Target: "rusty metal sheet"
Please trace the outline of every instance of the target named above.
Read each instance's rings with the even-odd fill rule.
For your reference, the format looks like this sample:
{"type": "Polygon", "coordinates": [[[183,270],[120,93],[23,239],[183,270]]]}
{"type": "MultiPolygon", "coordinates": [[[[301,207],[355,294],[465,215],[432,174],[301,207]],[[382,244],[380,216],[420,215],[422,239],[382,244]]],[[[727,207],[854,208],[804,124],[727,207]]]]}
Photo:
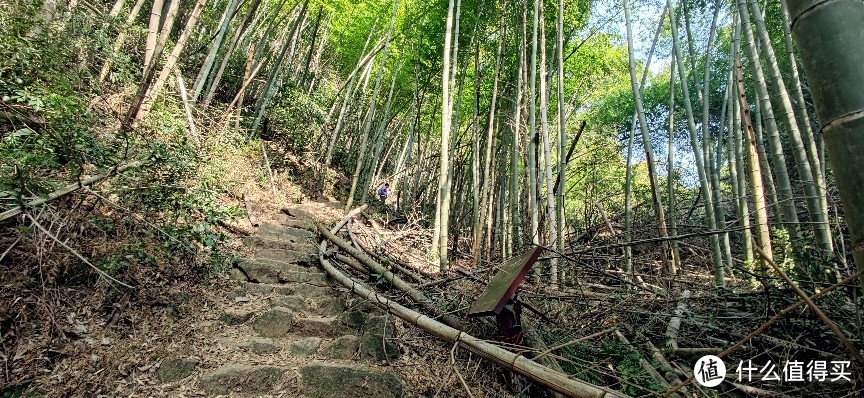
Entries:
{"type": "Polygon", "coordinates": [[[535,247],[520,255],[509,260],[502,266],[500,271],[494,276],[484,291],[469,309],[468,316],[473,317],[492,315],[498,314],[522,283],[525,277],[544,249],[541,247],[535,247]]]}

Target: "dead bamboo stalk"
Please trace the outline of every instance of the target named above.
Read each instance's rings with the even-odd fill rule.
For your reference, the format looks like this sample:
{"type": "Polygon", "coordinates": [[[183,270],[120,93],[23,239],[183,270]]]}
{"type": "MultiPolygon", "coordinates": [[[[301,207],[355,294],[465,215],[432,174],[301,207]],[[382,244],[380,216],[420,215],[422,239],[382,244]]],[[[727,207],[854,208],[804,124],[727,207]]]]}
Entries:
{"type": "MultiPolygon", "coordinates": [[[[566,375],[556,372],[521,355],[513,353],[474,337],[461,331],[443,324],[435,320],[392,301],[345,275],[331,264],[323,255],[326,245],[326,241],[322,241],[319,254],[319,259],[322,266],[329,275],[356,294],[370,301],[406,322],[416,326],[437,337],[450,343],[457,343],[474,353],[500,366],[518,373],[539,384],[572,397],[599,398],[627,397],[626,395],[599,387],[580,380],[569,379],[566,375]]],[[[319,231],[324,229],[319,225],[319,231]]]]}
{"type": "MultiPolygon", "coordinates": [[[[801,306],[806,304],[803,299],[787,307],[776,314],[770,319],[752,332],[745,336],[725,350],[716,356],[720,358],[724,358],[744,345],[753,338],[764,332],[768,328],[789,313],[801,306]]],[[[825,289],[808,298],[811,302],[820,298],[828,294],[839,287],[846,285],[856,280],[864,275],[864,269],[862,269],[840,282],[825,289]]],[[[676,392],[693,381],[693,377],[691,374],[687,379],[679,383],[671,389],[667,390],[664,397],[676,392]]]]}
{"type": "Polygon", "coordinates": [[[387,256],[377,254],[362,244],[356,237],[351,228],[351,221],[347,224],[350,238],[352,243],[371,257],[382,262],[389,262],[395,268],[404,274],[410,277],[416,281],[421,283],[425,280],[421,276],[407,268],[405,264],[401,264],[397,259],[387,256]]]}
{"type": "Polygon", "coordinates": [[[666,333],[667,339],[668,337],[667,345],[674,349],[678,349],[678,345],[677,341],[680,329],[682,317],[687,305],[686,300],[688,300],[690,296],[690,290],[684,290],[680,298],[673,317],[672,316],[667,326],[666,333]]]}
{"type": "Polygon", "coordinates": [[[442,313],[432,300],[422,293],[375,261],[359,249],[355,248],[345,241],[336,236],[320,224],[315,224],[320,234],[356,259],[370,270],[382,276],[396,288],[406,293],[413,300],[427,310],[431,311],[435,314],[440,316],[441,320],[446,324],[454,328],[458,328],[461,324],[456,318],[451,315],[442,313]]]}
{"type": "Polygon", "coordinates": [[[852,355],[855,360],[860,364],[864,364],[864,357],[856,347],[847,339],[845,335],[809,297],[780,269],[770,256],[769,256],[756,245],[754,249],[784,280],[807,305],[837,337],[844,346],[852,355]]]}
{"type": "MultiPolygon", "coordinates": [[[[667,380],[647,361],[640,354],[639,361],[641,367],[661,386],[667,389],[671,387],[670,386],[667,380]]],[[[633,346],[629,340],[623,334],[618,328],[614,328],[613,333],[623,345],[629,347],[633,348],[633,346]]],[[[678,397],[681,395],[673,395],[678,397]]]]}
{"type": "Polygon", "coordinates": [[[116,168],[107,173],[89,177],[78,182],[69,185],[53,192],[44,197],[27,202],[24,206],[18,205],[0,214],[0,221],[13,217],[22,213],[25,207],[34,207],[39,206],[73,192],[85,186],[89,186],[104,179],[114,175],[119,174],[129,169],[138,167],[142,165],[143,161],[135,161],[116,168]]]}
{"type": "Polygon", "coordinates": [[[593,334],[586,336],[557,345],[547,349],[539,354],[532,359],[538,360],[556,350],[577,344],[598,337],[611,333],[617,330],[614,326],[613,328],[608,328],[593,334]]]}

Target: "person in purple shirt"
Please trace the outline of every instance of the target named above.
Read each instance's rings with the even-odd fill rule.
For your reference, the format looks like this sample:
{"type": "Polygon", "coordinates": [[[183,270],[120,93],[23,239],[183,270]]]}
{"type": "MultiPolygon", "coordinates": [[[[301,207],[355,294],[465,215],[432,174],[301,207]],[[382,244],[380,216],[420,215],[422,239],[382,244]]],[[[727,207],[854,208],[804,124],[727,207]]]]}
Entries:
{"type": "Polygon", "coordinates": [[[378,191],[378,195],[381,201],[381,204],[384,205],[388,196],[389,192],[389,183],[385,183],[378,191]]]}

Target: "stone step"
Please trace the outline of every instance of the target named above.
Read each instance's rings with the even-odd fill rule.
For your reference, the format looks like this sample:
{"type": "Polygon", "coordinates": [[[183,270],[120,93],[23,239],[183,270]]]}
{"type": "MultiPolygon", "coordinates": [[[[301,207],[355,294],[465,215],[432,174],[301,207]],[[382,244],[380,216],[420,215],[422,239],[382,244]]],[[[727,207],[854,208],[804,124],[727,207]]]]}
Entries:
{"type": "Polygon", "coordinates": [[[273,218],[280,223],[279,225],[287,227],[309,230],[311,232],[315,232],[314,221],[312,218],[307,219],[295,217],[290,216],[283,213],[280,213],[273,218]]]}
{"type": "Polygon", "coordinates": [[[259,226],[256,231],[256,235],[276,237],[287,240],[292,239],[296,241],[312,241],[317,236],[307,229],[288,227],[275,224],[266,224],[266,223],[259,226]]]}
{"type": "Polygon", "coordinates": [[[289,295],[294,293],[296,289],[294,285],[273,284],[249,282],[246,282],[238,288],[238,292],[245,294],[250,294],[263,295],[270,294],[289,295]]]}
{"type": "Polygon", "coordinates": [[[200,379],[199,384],[205,392],[211,395],[223,395],[233,392],[244,394],[257,394],[270,393],[276,383],[287,369],[273,366],[261,366],[237,364],[230,363],[225,365],[206,375],[200,379]]]}
{"type": "Polygon", "coordinates": [[[294,335],[305,337],[313,337],[332,338],[347,334],[350,334],[354,331],[341,323],[339,319],[335,317],[327,317],[312,316],[308,317],[295,317],[293,320],[293,325],[290,332],[294,335]]]}
{"type": "Polygon", "coordinates": [[[288,236],[277,236],[257,235],[246,236],[243,240],[244,245],[257,250],[266,249],[286,250],[311,255],[317,255],[317,249],[314,245],[314,240],[293,238],[288,236]]]}
{"type": "Polygon", "coordinates": [[[291,309],[298,313],[306,315],[331,316],[341,315],[345,310],[346,305],[345,300],[341,297],[328,297],[308,298],[296,295],[287,295],[289,296],[273,297],[268,300],[271,306],[277,306],[291,309]]]}
{"type": "Polygon", "coordinates": [[[280,351],[282,349],[282,345],[277,341],[270,338],[254,338],[250,340],[240,342],[237,346],[248,350],[256,354],[262,355],[275,353],[280,351]]]}
{"type": "Polygon", "coordinates": [[[294,326],[295,315],[293,311],[287,308],[281,307],[275,307],[261,314],[251,321],[251,327],[259,336],[269,338],[282,338],[287,336],[292,330],[294,326]]]}
{"type": "Polygon", "coordinates": [[[289,264],[295,264],[306,267],[313,266],[318,263],[318,248],[311,245],[301,245],[296,248],[305,250],[301,251],[287,249],[256,248],[251,257],[258,260],[263,260],[272,261],[289,264]]]}
{"type": "Polygon", "coordinates": [[[404,391],[403,381],[398,376],[370,368],[360,366],[327,364],[320,363],[305,366],[300,369],[302,380],[302,394],[308,398],[322,398],[326,397],[343,398],[363,397],[378,398],[401,397],[404,391]]]}
{"type": "Polygon", "coordinates": [[[275,284],[273,283],[304,282],[314,283],[322,286],[326,285],[326,274],[319,272],[310,272],[310,269],[290,264],[275,262],[267,260],[254,260],[244,259],[239,261],[237,266],[245,275],[249,281],[253,282],[275,284]]]}

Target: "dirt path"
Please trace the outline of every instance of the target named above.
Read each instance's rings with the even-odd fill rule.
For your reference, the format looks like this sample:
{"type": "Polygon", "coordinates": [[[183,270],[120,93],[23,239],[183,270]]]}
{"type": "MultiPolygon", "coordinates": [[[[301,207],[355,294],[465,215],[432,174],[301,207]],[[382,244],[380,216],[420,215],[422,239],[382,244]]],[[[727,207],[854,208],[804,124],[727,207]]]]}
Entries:
{"type": "Polygon", "coordinates": [[[230,271],[234,289],[226,292],[215,308],[208,309],[208,319],[198,323],[193,334],[184,340],[194,345],[177,351],[194,354],[167,358],[152,371],[157,383],[156,390],[168,396],[228,395],[235,396],[378,397],[399,397],[405,393],[405,384],[399,374],[383,366],[400,356],[399,347],[388,340],[395,336],[396,330],[392,318],[368,304],[351,301],[351,297],[335,289],[317,266],[317,252],[313,221],[332,222],[343,216],[338,203],[308,202],[289,208],[290,215],[280,214],[258,227],[255,233],[243,241],[249,253],[230,271]]]}

